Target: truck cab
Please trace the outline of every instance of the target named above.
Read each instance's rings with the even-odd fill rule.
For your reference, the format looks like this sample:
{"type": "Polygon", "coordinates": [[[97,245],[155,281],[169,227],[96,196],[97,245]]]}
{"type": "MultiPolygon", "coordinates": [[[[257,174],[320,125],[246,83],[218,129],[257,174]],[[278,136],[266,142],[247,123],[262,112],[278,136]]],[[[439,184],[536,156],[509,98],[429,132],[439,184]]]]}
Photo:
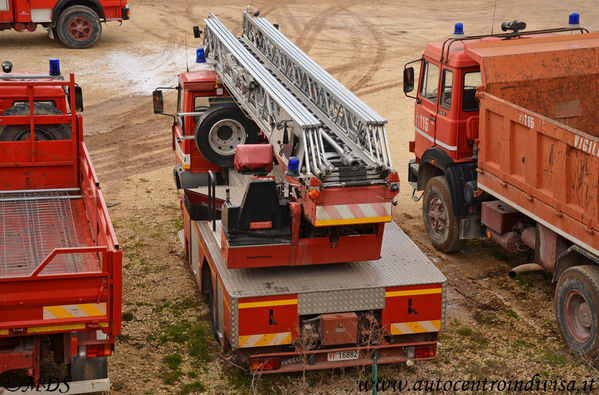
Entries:
{"type": "Polygon", "coordinates": [[[39,25],[48,30],[51,38],[57,37],[66,46],[70,48],[88,48],[94,45],[100,38],[102,31],[101,22],[120,22],[129,19],[129,7],[126,0],[0,0],[0,30],[13,29],[20,32],[27,31],[34,32],[39,25]]]}

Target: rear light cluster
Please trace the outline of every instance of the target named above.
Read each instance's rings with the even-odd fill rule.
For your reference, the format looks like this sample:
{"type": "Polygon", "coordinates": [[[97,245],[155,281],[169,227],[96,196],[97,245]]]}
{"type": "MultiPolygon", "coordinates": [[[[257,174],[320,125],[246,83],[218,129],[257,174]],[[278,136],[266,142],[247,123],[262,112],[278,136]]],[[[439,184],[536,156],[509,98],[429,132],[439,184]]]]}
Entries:
{"type": "Polygon", "coordinates": [[[97,344],[95,345],[87,345],[86,348],[86,357],[90,358],[91,357],[95,357],[110,356],[112,353],[112,345],[110,344],[97,344]]]}
{"type": "Polygon", "coordinates": [[[415,359],[428,358],[430,358],[435,357],[436,353],[436,346],[425,346],[421,347],[416,347],[414,353],[414,355],[415,359]]]}
{"type": "Polygon", "coordinates": [[[260,358],[251,360],[251,371],[253,372],[257,371],[272,370],[278,370],[281,365],[280,358],[260,358]]]}

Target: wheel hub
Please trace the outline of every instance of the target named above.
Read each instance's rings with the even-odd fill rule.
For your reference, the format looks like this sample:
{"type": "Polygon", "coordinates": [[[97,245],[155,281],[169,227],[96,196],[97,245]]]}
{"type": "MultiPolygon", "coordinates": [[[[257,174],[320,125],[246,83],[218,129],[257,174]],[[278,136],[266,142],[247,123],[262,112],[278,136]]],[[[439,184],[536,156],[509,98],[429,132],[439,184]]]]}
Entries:
{"type": "Polygon", "coordinates": [[[584,343],[590,338],[592,330],[592,314],[590,306],[584,295],[579,290],[573,289],[566,295],[565,306],[565,321],[569,331],[578,342],[584,343]]]}
{"type": "Polygon", "coordinates": [[[81,16],[74,16],[70,21],[68,25],[68,29],[69,35],[73,38],[77,40],[85,40],[92,36],[92,30],[91,23],[89,19],[81,16]]]}
{"type": "Polygon", "coordinates": [[[215,123],[209,131],[208,139],[210,146],[217,154],[225,156],[234,155],[237,145],[245,143],[246,137],[246,131],[242,124],[235,120],[231,119],[225,119],[215,123]]]}
{"type": "Polygon", "coordinates": [[[446,231],[447,227],[447,213],[445,209],[444,205],[441,199],[437,196],[433,196],[429,203],[428,215],[431,228],[434,232],[441,235],[446,231]]]}

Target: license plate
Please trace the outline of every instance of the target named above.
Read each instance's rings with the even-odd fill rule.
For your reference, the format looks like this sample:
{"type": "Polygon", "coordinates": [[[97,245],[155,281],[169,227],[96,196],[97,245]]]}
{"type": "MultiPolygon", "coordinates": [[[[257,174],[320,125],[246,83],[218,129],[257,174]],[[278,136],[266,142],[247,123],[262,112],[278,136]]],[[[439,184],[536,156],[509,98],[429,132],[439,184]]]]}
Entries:
{"type": "Polygon", "coordinates": [[[336,361],[353,360],[358,359],[359,355],[359,354],[358,350],[351,350],[351,351],[329,352],[328,355],[328,361],[336,361]]]}

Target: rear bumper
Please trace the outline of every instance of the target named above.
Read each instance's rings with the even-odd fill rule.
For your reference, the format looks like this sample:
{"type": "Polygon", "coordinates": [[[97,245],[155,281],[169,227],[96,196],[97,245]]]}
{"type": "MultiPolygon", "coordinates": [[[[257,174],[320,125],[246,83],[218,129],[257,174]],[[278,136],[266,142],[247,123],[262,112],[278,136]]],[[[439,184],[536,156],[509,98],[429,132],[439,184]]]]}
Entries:
{"type": "Polygon", "coordinates": [[[349,347],[303,351],[260,353],[250,354],[248,363],[249,371],[264,373],[280,373],[360,366],[369,366],[373,364],[373,357],[377,355],[377,364],[385,364],[398,363],[410,360],[427,360],[436,358],[437,341],[425,341],[412,343],[394,344],[389,344],[377,346],[349,347]],[[358,358],[346,360],[329,360],[329,353],[347,352],[358,351],[358,358]]]}

